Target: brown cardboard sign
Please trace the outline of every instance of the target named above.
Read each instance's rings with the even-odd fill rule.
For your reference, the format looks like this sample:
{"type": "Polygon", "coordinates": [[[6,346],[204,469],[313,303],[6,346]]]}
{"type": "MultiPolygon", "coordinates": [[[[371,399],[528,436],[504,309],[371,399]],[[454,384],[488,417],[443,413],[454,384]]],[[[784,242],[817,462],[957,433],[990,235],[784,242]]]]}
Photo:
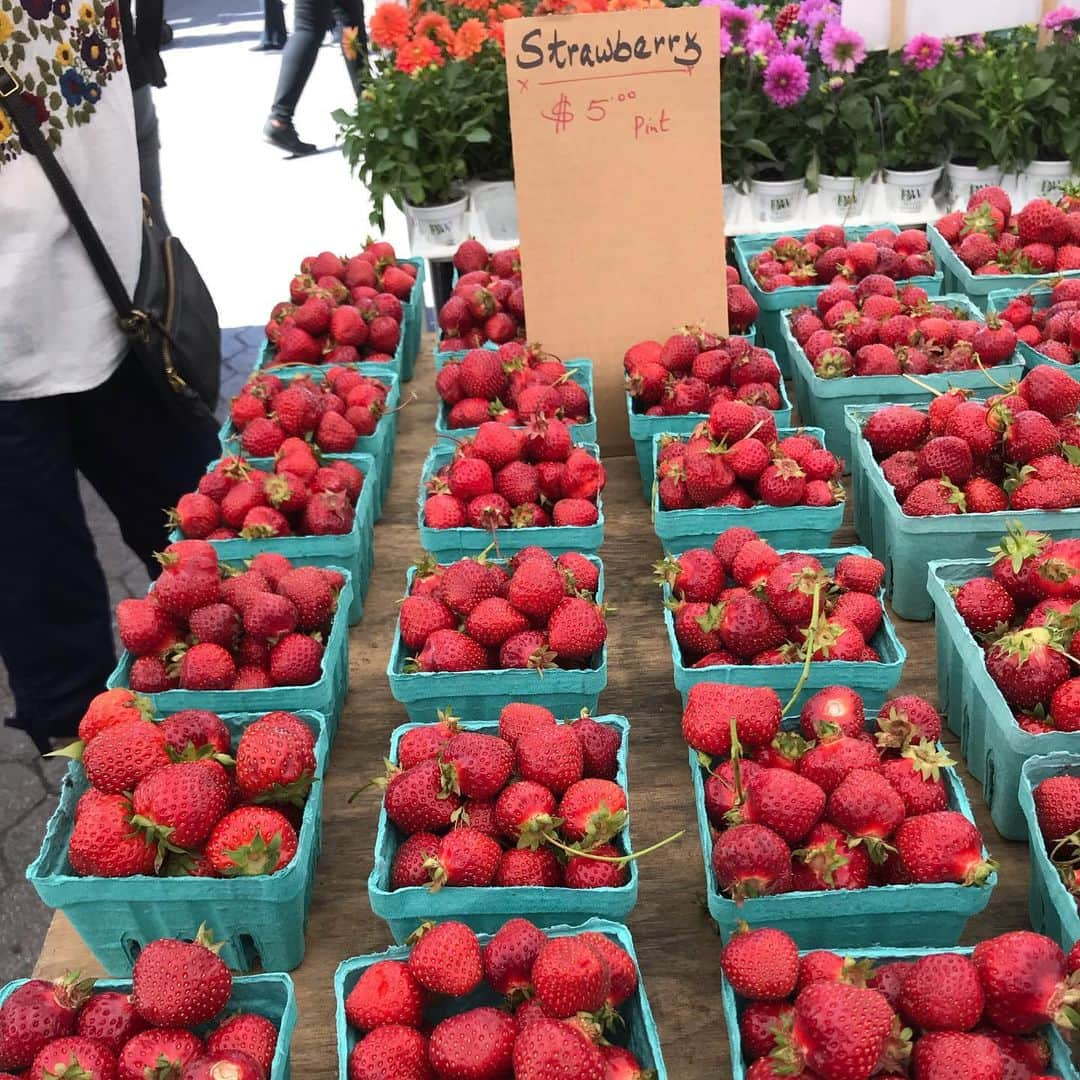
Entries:
{"type": "Polygon", "coordinates": [[[583,356],[593,359],[601,443],[609,453],[629,451],[622,360],[628,346],[645,338],[664,339],[677,326],[695,322],[726,334],[726,282],[721,164],[719,19],[715,8],[682,8],[516,19],[506,22],[506,53],[528,335],[563,358],[583,356]]]}

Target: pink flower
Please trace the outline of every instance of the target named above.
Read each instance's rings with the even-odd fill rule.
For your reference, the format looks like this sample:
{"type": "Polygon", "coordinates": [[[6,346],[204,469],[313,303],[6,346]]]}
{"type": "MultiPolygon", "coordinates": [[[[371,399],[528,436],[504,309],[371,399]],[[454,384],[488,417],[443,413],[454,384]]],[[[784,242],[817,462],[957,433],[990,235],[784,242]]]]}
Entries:
{"type": "Polygon", "coordinates": [[[1062,6],[1047,14],[1042,21],[1042,26],[1052,32],[1065,31],[1067,36],[1076,29],[1069,24],[1080,19],[1080,12],[1066,5],[1062,6]]]}
{"type": "Polygon", "coordinates": [[[771,101],[780,107],[787,108],[795,105],[805,97],[809,87],[809,75],[806,65],[799,56],[780,52],[770,60],[765,69],[763,79],[764,91],[771,101]]]}
{"type": "Polygon", "coordinates": [[[827,67],[833,71],[852,74],[866,57],[865,41],[858,32],[839,23],[829,23],[823,33],[820,45],[820,53],[827,67]]]}
{"type": "Polygon", "coordinates": [[[904,61],[919,71],[925,71],[934,68],[941,62],[944,51],[941,40],[928,34],[919,34],[912,38],[905,47],[902,54],[904,61]]]}
{"type": "Polygon", "coordinates": [[[760,21],[753,25],[746,36],[745,45],[748,53],[769,58],[781,50],[781,43],[771,23],[767,21],[760,21]]]}

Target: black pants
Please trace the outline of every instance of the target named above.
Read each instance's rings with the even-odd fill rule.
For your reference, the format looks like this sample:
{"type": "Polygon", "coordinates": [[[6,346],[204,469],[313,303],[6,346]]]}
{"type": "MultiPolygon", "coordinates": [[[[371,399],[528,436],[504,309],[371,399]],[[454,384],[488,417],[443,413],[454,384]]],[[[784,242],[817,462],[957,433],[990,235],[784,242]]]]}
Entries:
{"type": "Polygon", "coordinates": [[[282,0],[263,0],[264,26],[260,44],[280,46],[287,41],[288,36],[282,0]]]}
{"type": "Polygon", "coordinates": [[[101,689],[115,662],[108,592],[79,496],[77,472],[88,479],[117,518],[124,541],[154,575],[157,567],[152,554],[166,545],[163,509],[174,505],[180,494],[193,489],[206,466],[219,453],[214,424],[168,411],[132,356],[102,385],[85,392],[23,401],[0,401],[0,651],[16,701],[15,725],[29,732],[42,749],[50,737],[72,734],[90,698],[101,689]]]}
{"type": "Polygon", "coordinates": [[[300,97],[313,68],[326,33],[333,28],[335,21],[341,26],[355,27],[358,32],[357,44],[358,60],[345,60],[354,88],[359,86],[367,67],[367,42],[362,0],[296,0],[294,7],[294,27],[283,52],[279,79],[271,112],[272,117],[285,121],[291,121],[300,97]]]}

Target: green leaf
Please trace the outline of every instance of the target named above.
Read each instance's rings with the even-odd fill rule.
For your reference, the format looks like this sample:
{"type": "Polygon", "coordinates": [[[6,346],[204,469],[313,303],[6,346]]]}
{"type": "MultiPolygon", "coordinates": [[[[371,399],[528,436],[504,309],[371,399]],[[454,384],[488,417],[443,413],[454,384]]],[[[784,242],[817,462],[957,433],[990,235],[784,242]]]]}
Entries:
{"type": "Polygon", "coordinates": [[[466,140],[471,143],[489,143],[492,138],[490,131],[482,127],[478,127],[470,130],[466,135],[466,140]]]}
{"type": "Polygon", "coordinates": [[[761,140],[756,138],[751,138],[744,143],[745,148],[750,152],[771,161],[776,162],[777,158],[769,146],[761,140]]]}
{"type": "Polygon", "coordinates": [[[28,31],[32,39],[36,40],[39,34],[39,30],[37,24],[32,20],[28,20],[27,27],[28,27],[28,31]]]}
{"type": "Polygon", "coordinates": [[[20,24],[24,14],[24,8],[20,5],[15,5],[12,11],[12,21],[16,26],[20,24]]]}
{"type": "Polygon", "coordinates": [[[43,78],[46,77],[50,74],[50,67],[48,62],[42,56],[36,57],[38,67],[43,78]]]}
{"type": "Polygon", "coordinates": [[[1042,96],[1054,87],[1055,81],[1050,78],[1033,78],[1027,82],[1023,89],[1022,95],[1024,101],[1031,101],[1042,96]]]}
{"type": "Polygon", "coordinates": [[[406,146],[414,150],[419,149],[419,142],[416,129],[411,127],[401,132],[401,142],[406,146]]]}
{"type": "Polygon", "coordinates": [[[54,91],[54,92],[50,94],[48,103],[51,111],[56,112],[61,106],[62,99],[60,94],[54,91]]]}

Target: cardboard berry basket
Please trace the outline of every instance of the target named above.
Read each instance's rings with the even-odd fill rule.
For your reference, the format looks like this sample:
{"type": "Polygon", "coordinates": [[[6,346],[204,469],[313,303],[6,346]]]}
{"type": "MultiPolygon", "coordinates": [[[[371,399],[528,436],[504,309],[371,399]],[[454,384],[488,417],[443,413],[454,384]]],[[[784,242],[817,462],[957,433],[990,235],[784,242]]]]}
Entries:
{"type": "MultiPolygon", "coordinates": [[[[349,532],[341,534],[246,538],[210,541],[222,561],[237,562],[248,560],[262,552],[273,552],[286,556],[295,566],[345,567],[351,575],[352,589],[348,611],[348,623],[355,624],[362,618],[365,599],[374,562],[374,534],[375,506],[379,485],[379,472],[373,457],[369,454],[352,453],[323,455],[323,461],[345,460],[357,467],[365,475],[365,482],[356,503],[352,527],[349,532]]],[[[270,458],[248,458],[249,464],[259,469],[272,472],[274,461],[270,458]]],[[[169,543],[185,538],[177,529],[169,533],[169,543]]],[[[214,461],[206,469],[211,472],[219,462],[214,461]]]]}
{"type": "MultiPolygon", "coordinates": [[[[544,929],[548,937],[567,937],[586,932],[599,933],[620,945],[630,956],[638,969],[638,984],[634,994],[618,1010],[626,1021],[612,1037],[613,1041],[628,1048],[639,1060],[643,1068],[655,1070],[657,1080],[668,1080],[668,1072],[664,1062],[659,1035],[648,999],[630,932],[624,925],[600,918],[591,918],[580,926],[556,925],[544,929]]],[[[339,1077],[348,1077],[348,1057],[358,1040],[358,1033],[346,1022],[345,1000],[365,970],[381,960],[406,961],[410,948],[399,944],[379,953],[350,958],[339,964],[334,979],[339,1077]]],[[[500,1004],[502,1000],[489,988],[484,986],[466,999],[439,998],[429,1004],[425,1014],[435,1019],[443,1019],[467,1008],[500,1004]]],[[[480,934],[481,943],[486,945],[490,935],[480,934]]]]}
{"type": "MultiPolygon", "coordinates": [[[[850,469],[853,450],[845,420],[845,410],[849,405],[870,408],[886,403],[921,404],[930,402],[934,394],[902,375],[849,376],[823,380],[815,372],[801,345],[796,342],[787,320],[789,313],[785,311],[781,330],[788,341],[792,357],[794,391],[801,420],[825,429],[827,447],[835,454],[844,457],[850,469]]],[[[918,381],[941,392],[955,386],[971,389],[979,396],[987,396],[999,390],[982,370],[972,370],[919,375],[918,381]]],[[[1010,362],[997,365],[989,369],[994,379],[1003,384],[1020,379],[1024,373],[1023,359],[1015,351],[1010,362]]],[[[935,300],[954,308],[964,309],[972,318],[984,321],[984,314],[964,295],[942,295],[935,300]]]]}
{"type": "Polygon", "coordinates": [[[935,607],[928,591],[926,572],[931,560],[945,557],[952,559],[981,558],[1002,538],[1011,522],[1021,522],[1026,528],[1060,538],[1076,535],[1080,529],[1080,508],[1057,510],[1030,510],[915,517],[905,514],[861,430],[864,423],[878,409],[888,407],[885,403],[871,407],[848,406],[846,416],[852,447],[852,492],[854,503],[854,524],[859,537],[886,566],[885,587],[895,613],[903,619],[926,621],[933,617],[935,607]]]}
{"type": "Polygon", "coordinates": [[[424,287],[426,273],[424,260],[420,258],[404,258],[397,261],[401,263],[409,263],[417,268],[415,283],[408,299],[402,302],[403,310],[400,376],[403,382],[412,380],[426,321],[425,292],[424,287]]]}
{"type": "MultiPolygon", "coordinates": [[[[842,684],[851,688],[862,697],[867,713],[877,714],[887,693],[899,684],[908,650],[900,642],[886,608],[880,629],[870,643],[881,655],[881,662],[819,661],[811,664],[808,678],[793,708],[797,709],[816,692],[828,686],[842,684]]],[[[702,682],[773,688],[782,700],[791,695],[800,679],[804,665],[800,663],[773,665],[718,665],[702,668],[685,666],[675,634],[673,614],[665,603],[673,597],[669,585],[663,586],[664,613],[674,670],[674,681],[685,706],[691,687],[702,682]]],[[[862,546],[801,551],[817,558],[830,571],[845,554],[870,555],[862,546]]]]}
{"type": "MultiPolygon", "coordinates": [[[[597,426],[594,391],[593,368],[592,361],[584,358],[577,358],[566,361],[566,366],[570,371],[570,378],[585,390],[589,401],[589,420],[568,426],[575,445],[590,444],[597,443],[597,426]]],[[[448,426],[449,408],[440,398],[435,424],[436,433],[442,442],[454,446],[458,441],[476,436],[478,427],[454,428],[448,426]]]]}
{"type": "MultiPolygon", "coordinates": [[[[987,311],[995,313],[1002,312],[1012,299],[1021,294],[1029,294],[1033,297],[1035,310],[1042,310],[1050,305],[1050,289],[1046,287],[1024,289],[1020,288],[1004,289],[992,291],[989,295],[987,311]]],[[[1051,358],[1040,351],[1038,347],[1019,341],[1017,347],[1018,354],[1024,359],[1026,369],[1030,370],[1036,367],[1046,365],[1064,372],[1076,381],[1080,381],[1080,365],[1062,363],[1051,358]]]]}
{"type": "MultiPolygon", "coordinates": [[[[625,394],[630,434],[634,444],[641,476],[643,493],[647,501],[651,496],[655,473],[652,451],[653,442],[656,436],[664,434],[688,435],[700,424],[708,420],[708,413],[696,413],[672,416],[650,416],[635,410],[634,398],[625,394]]],[[[789,428],[792,421],[792,406],[785,384],[782,380],[777,389],[781,400],[781,407],[773,412],[777,428],[789,428]]],[[[776,361],[776,353],[766,348],[776,361]]]]}
{"type": "MultiPolygon", "coordinates": [[[[863,889],[824,891],[799,891],[744,900],[741,906],[720,892],[710,856],[715,842],[706,810],[704,785],[708,774],[691,747],[689,757],[706,879],[708,909],[726,942],[743,921],[752,927],[773,926],[791,935],[802,949],[835,949],[851,947],[897,946],[916,941],[935,948],[957,945],[970,918],[987,908],[998,877],[993,872],[984,885],[932,884],[873,886],[863,889]]],[[[954,768],[943,768],[949,808],[962,814],[974,825],[975,819],[962,782],[954,768]]],[[[783,730],[799,731],[798,714],[784,718],[783,730]]],[[[874,714],[867,710],[868,730],[872,727],[874,714]]]]}
{"type": "MultiPolygon", "coordinates": [[[[654,481],[651,494],[651,514],[654,529],[663,546],[665,554],[680,554],[691,548],[710,547],[719,534],[736,525],[753,528],[762,539],[794,549],[827,547],[843,522],[844,500],[830,507],[797,506],[781,507],[760,504],[747,509],[732,507],[708,507],[683,510],[663,510],[660,505],[658,486],[654,481]]],[[[803,433],[824,441],[824,434],[820,428],[778,428],[779,439],[803,433]]],[[[659,454],[664,436],[658,435],[653,438],[652,462],[653,476],[657,473],[659,454]]]]}
{"type": "MultiPolygon", "coordinates": [[[[387,672],[392,697],[404,705],[411,721],[417,723],[434,723],[439,711],[451,702],[461,715],[475,721],[496,721],[504,706],[513,702],[542,704],[557,715],[574,716],[584,709],[595,712],[600,692],[607,686],[607,648],[605,644],[586,669],[500,669],[465,672],[427,672],[405,673],[404,666],[408,653],[401,639],[400,624],[396,627],[387,672]]],[[[588,557],[600,570],[596,601],[603,602],[605,584],[603,563],[593,555],[588,557]]],[[[405,595],[409,595],[416,570],[412,566],[407,573],[405,595]]]]}
{"type": "MultiPolygon", "coordinates": [[[[374,460],[374,471],[379,479],[375,489],[374,520],[379,520],[392,475],[398,424],[397,408],[400,404],[400,377],[384,365],[373,362],[354,366],[362,374],[382,382],[388,389],[386,401],[387,414],[381,417],[373,434],[358,439],[352,453],[370,455],[374,460]]],[[[230,419],[226,419],[219,432],[219,441],[223,454],[242,454],[239,435],[230,419]]],[[[301,375],[289,368],[282,368],[278,377],[287,384],[301,375]]],[[[316,382],[325,382],[325,370],[315,369],[309,377],[316,382]]]]}
{"type": "MultiPolygon", "coordinates": [[[[248,713],[261,715],[273,710],[314,711],[325,717],[331,742],[336,733],[341,709],[349,684],[348,655],[348,616],[352,595],[351,573],[347,570],[334,565],[345,577],[345,583],[340,592],[329,638],[325,643],[322,676],[316,683],[300,686],[282,686],[245,690],[215,690],[207,691],[178,689],[144,695],[151,703],[155,714],[160,717],[191,708],[205,709],[222,714],[248,713]]],[[[107,688],[128,687],[132,655],[125,651],[106,683],[107,688]]],[[[229,560],[232,565],[244,568],[242,563],[229,560]]]]}
{"type": "Polygon", "coordinates": [[[986,668],[983,650],[958,613],[948,587],[988,574],[989,564],[983,560],[940,560],[929,563],[929,592],[935,607],[939,701],[948,718],[950,730],[959,736],[962,754],[972,775],[983,784],[983,794],[995,827],[1006,839],[1025,840],[1029,833],[1019,798],[1022,767],[1030,757],[1059,752],[1080,752],[1080,733],[1052,732],[1036,735],[1023,731],[986,668]]]}
{"type": "MultiPolygon", "coordinates": [[[[286,364],[276,365],[272,363],[276,350],[275,346],[268,340],[264,340],[261,346],[254,371],[267,371],[277,374],[287,373],[312,374],[325,371],[327,367],[336,365],[323,363],[317,364],[286,364]]],[[[404,370],[404,351],[405,329],[403,321],[398,344],[391,360],[387,362],[361,360],[362,364],[381,369],[392,371],[405,381],[404,370]]],[[[358,367],[360,365],[340,365],[358,367]]]]}
{"type": "MultiPolygon", "coordinates": [[[[628,863],[628,883],[616,888],[575,889],[568,887],[519,886],[515,887],[445,887],[434,893],[423,887],[390,888],[391,863],[404,837],[382,809],[379,816],[373,868],[368,880],[368,897],[373,912],[387,923],[395,941],[402,943],[424,921],[458,920],[465,923],[478,933],[493,933],[508,919],[521,916],[541,927],[564,924],[576,925],[596,915],[624,923],[637,901],[639,874],[636,860],[628,863]]],[[[630,724],[623,716],[603,715],[594,717],[596,721],[619,730],[623,739],[618,753],[617,781],[630,796],[627,772],[630,724]]],[[[480,722],[465,720],[460,725],[461,730],[498,734],[498,721],[480,722]]],[[[391,737],[390,761],[398,760],[398,744],[405,733],[421,725],[407,724],[396,728],[391,737]]],[[[623,852],[632,852],[629,823],[618,835],[623,852]]]]}
{"type": "MultiPolygon", "coordinates": [[[[429,452],[423,464],[419,486],[417,519],[422,547],[442,564],[467,556],[480,554],[495,544],[495,550],[500,557],[508,557],[529,546],[539,546],[556,556],[567,552],[596,553],[603,544],[605,523],[602,492],[597,495],[598,521],[590,526],[540,526],[500,528],[494,531],[468,527],[437,529],[424,524],[424,508],[428,492],[428,483],[443,466],[452,462],[456,448],[440,440],[429,452]]],[[[578,445],[599,459],[599,448],[593,444],[578,445]]]]}
{"type": "MultiPolygon", "coordinates": [[[[449,363],[460,362],[470,350],[442,350],[441,345],[443,337],[442,332],[436,324],[436,340],[434,346],[434,357],[436,373],[449,363]]],[[[498,347],[495,343],[488,341],[479,347],[491,351],[496,351],[498,347]]]]}
{"type": "Polygon", "coordinates": [[[1080,937],[1080,919],[1076,897],[1069,893],[1050,858],[1038,823],[1033,796],[1034,789],[1045,779],[1062,774],[1080,776],[1080,744],[1073,753],[1060,751],[1028,759],[1023,765],[1019,791],[1019,799],[1027,827],[1031,852],[1028,911],[1032,927],[1055,940],[1067,951],[1080,937]]]}
{"type": "MultiPolygon", "coordinates": [[[[233,977],[231,996],[221,1016],[239,1013],[254,1013],[272,1021],[278,1029],[277,1045],[267,1080],[291,1080],[291,1041],[297,1018],[297,1002],[292,978],[285,974],[259,974],[233,977]]],[[[112,991],[130,994],[132,989],[131,980],[97,979],[94,985],[95,991],[104,992],[112,991]]],[[[19,979],[0,987],[0,1005],[16,990],[30,980],[19,979]]],[[[217,1025],[217,1020],[193,1029],[202,1037],[217,1025]]]]}
{"type": "Polygon", "coordinates": [[[945,273],[945,290],[949,292],[961,292],[967,295],[983,313],[989,311],[990,293],[1004,289],[1022,291],[1032,286],[1041,285],[1058,278],[1080,276],[1080,271],[1055,272],[1043,274],[1025,274],[977,275],[968,268],[934,225],[928,224],[926,229],[932,252],[945,273]]]}
{"type": "MultiPolygon", "coordinates": [[[[729,1042],[733,1080],[745,1080],[749,1064],[743,1053],[739,1020],[746,1003],[735,991],[722,973],[722,1004],[729,1042]]],[[[893,948],[875,947],[871,948],[837,948],[838,952],[857,961],[868,959],[881,964],[897,962],[913,962],[925,956],[945,950],[931,948],[897,947],[893,948]]],[[[1070,1049],[1056,1028],[1048,1027],[1039,1032],[1049,1043],[1051,1059],[1047,1074],[1071,1080],[1075,1080],[1077,1073],[1072,1063],[1070,1049]]],[[[972,948],[949,948],[947,952],[970,956],[972,948]]]]}
{"type": "MultiPolygon", "coordinates": [[[[249,971],[258,966],[267,971],[288,971],[300,966],[305,950],[305,931],[322,839],[323,800],[322,783],[329,756],[330,737],[325,717],[316,712],[303,711],[297,713],[316,734],[316,780],[304,807],[296,855],[287,867],[272,875],[227,878],[138,876],[109,878],[75,876],[67,856],[77,803],[89,786],[81,763],[71,761],[60,791],[59,803],[48,824],[39,854],[25,874],[45,905],[64,913],[109,975],[128,976],[140,949],[162,936],[192,940],[203,922],[224,945],[220,956],[233,971],[249,971]]],[[[235,735],[277,704],[259,712],[223,714],[222,718],[235,735]]]]}
{"type": "MultiPolygon", "coordinates": [[[[758,325],[765,347],[775,350],[778,363],[785,377],[792,376],[792,362],[787,343],[781,331],[785,310],[805,305],[813,306],[826,285],[786,287],[770,291],[764,290],[757,281],[750,267],[752,257],[762,252],[783,236],[803,239],[811,229],[763,234],[750,234],[734,238],[734,258],[742,281],[758,304],[760,311],[758,325]]],[[[932,276],[904,279],[902,283],[922,287],[930,297],[939,296],[943,286],[943,275],[940,269],[932,276]]],[[[898,235],[900,227],[892,224],[872,224],[859,227],[845,226],[845,233],[849,239],[859,239],[876,230],[885,228],[898,235]]]]}

